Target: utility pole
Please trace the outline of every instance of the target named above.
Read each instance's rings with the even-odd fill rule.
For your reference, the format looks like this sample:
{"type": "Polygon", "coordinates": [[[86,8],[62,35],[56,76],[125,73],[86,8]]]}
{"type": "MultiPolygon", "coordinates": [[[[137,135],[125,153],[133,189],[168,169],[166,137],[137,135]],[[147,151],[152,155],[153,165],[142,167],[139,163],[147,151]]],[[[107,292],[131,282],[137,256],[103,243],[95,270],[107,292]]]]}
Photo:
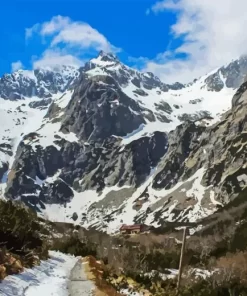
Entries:
{"type": "Polygon", "coordinates": [[[186,239],[187,228],[185,225],[183,235],[183,239],[182,243],[180,259],[179,270],[178,276],[177,289],[177,293],[175,294],[179,295],[180,286],[181,282],[182,273],[183,263],[183,259],[185,247],[186,239]]]}

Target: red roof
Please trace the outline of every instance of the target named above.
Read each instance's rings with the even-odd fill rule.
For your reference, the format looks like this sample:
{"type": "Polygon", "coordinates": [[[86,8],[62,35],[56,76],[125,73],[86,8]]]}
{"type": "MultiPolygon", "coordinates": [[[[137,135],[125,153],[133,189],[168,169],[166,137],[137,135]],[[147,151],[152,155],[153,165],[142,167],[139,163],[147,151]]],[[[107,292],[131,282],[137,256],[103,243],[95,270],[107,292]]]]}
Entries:
{"type": "Polygon", "coordinates": [[[130,230],[139,229],[144,225],[140,224],[136,224],[132,225],[122,225],[120,229],[121,230],[130,230]]]}

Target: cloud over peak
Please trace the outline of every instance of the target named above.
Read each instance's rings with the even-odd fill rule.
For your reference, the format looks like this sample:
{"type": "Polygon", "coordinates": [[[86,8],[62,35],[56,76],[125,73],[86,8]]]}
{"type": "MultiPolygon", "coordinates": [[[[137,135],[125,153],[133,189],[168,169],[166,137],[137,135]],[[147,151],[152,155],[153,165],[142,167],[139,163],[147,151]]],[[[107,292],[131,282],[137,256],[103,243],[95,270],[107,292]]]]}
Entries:
{"type": "Polygon", "coordinates": [[[18,71],[19,70],[23,68],[23,65],[21,61],[19,60],[15,62],[14,61],[11,65],[11,68],[12,72],[18,71]]]}
{"type": "MultiPolygon", "coordinates": [[[[160,59],[160,54],[155,60],[147,62],[144,70],[153,71],[164,80],[171,82],[178,80],[183,82],[187,82],[212,70],[242,55],[247,53],[247,35],[242,33],[247,21],[247,16],[244,12],[247,8],[247,2],[244,0],[216,0],[209,0],[205,1],[197,0],[166,0],[158,2],[151,7],[150,11],[156,14],[165,11],[169,11],[176,15],[176,22],[170,27],[173,40],[181,38],[181,45],[172,49],[173,54],[165,59],[160,59]]],[[[167,54],[165,49],[163,54],[167,54]]]]}
{"type": "Polygon", "coordinates": [[[103,50],[109,52],[116,52],[121,50],[109,43],[106,37],[88,24],[83,22],[74,22],[68,17],[58,15],[53,17],[50,21],[36,24],[30,28],[26,28],[26,40],[30,40],[35,34],[48,41],[48,47],[38,59],[34,60],[33,64],[34,68],[37,67],[54,66],[63,64],[80,65],[83,63],[83,58],[84,54],[96,52],[103,50]]]}

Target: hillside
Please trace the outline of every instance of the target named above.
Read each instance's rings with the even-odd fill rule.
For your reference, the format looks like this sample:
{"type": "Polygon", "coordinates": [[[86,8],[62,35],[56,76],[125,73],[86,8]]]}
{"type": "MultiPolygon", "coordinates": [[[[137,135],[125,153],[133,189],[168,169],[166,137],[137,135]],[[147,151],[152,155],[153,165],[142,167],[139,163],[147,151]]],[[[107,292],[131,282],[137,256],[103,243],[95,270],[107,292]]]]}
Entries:
{"type": "Polygon", "coordinates": [[[92,59],[80,69],[64,66],[54,70],[19,71],[1,78],[1,128],[0,161],[1,189],[6,199],[21,200],[40,215],[53,221],[74,222],[85,227],[94,227],[113,233],[124,223],[143,222],[158,227],[167,222],[196,222],[209,215],[235,198],[245,185],[245,129],[246,87],[244,81],[247,68],[247,59],[242,57],[186,85],[179,83],[169,85],[161,81],[151,73],[141,73],[121,63],[115,55],[100,52],[97,58],[92,59]]]}

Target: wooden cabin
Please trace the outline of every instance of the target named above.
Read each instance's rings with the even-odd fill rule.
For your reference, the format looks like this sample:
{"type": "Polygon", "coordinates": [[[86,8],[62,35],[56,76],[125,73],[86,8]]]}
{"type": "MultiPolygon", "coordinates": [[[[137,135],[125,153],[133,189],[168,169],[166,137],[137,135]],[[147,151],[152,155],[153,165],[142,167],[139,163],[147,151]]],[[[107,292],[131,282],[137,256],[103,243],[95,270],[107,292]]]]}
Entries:
{"type": "Polygon", "coordinates": [[[121,234],[136,234],[145,232],[149,230],[149,226],[148,226],[144,224],[139,224],[127,225],[125,224],[121,226],[120,231],[121,234]]]}

